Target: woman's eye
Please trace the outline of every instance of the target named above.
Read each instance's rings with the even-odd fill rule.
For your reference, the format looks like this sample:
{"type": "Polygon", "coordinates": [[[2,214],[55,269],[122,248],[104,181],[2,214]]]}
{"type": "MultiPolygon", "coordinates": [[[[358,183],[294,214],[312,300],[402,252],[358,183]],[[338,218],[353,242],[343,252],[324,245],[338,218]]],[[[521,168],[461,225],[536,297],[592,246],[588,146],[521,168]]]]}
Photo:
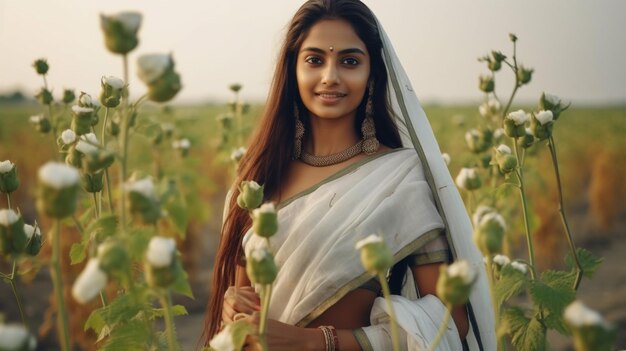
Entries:
{"type": "Polygon", "coordinates": [[[312,56],[305,58],[305,62],[309,63],[310,64],[321,64],[322,62],[322,60],[318,57],[312,56]]]}
{"type": "Polygon", "coordinates": [[[349,65],[354,66],[359,64],[359,61],[357,59],[353,58],[345,58],[344,60],[343,58],[343,63],[349,65]]]}

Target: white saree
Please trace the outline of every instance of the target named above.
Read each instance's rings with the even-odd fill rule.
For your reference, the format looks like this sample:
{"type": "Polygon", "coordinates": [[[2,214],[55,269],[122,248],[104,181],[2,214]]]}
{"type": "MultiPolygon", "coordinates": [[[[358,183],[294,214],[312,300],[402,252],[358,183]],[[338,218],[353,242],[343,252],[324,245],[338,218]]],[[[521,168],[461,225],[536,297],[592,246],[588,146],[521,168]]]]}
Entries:
{"type": "MultiPolygon", "coordinates": [[[[385,61],[389,79],[389,97],[402,138],[404,148],[395,150],[360,161],[279,205],[279,231],[270,241],[279,270],[273,289],[269,317],[293,325],[306,326],[346,294],[372,278],[363,269],[355,243],[370,234],[377,233],[384,237],[397,262],[435,238],[443,229],[454,259],[466,259],[478,273],[478,279],[472,292],[468,306],[470,329],[466,339],[470,350],[496,350],[494,318],[482,256],[472,242],[472,228],[462,200],[446,166],[428,121],[388,38],[379,23],[385,61]]],[[[411,275],[407,274],[407,282],[401,296],[394,296],[394,305],[402,331],[402,344],[404,350],[426,350],[434,337],[446,309],[434,295],[418,298],[411,275]]],[[[377,298],[370,316],[372,326],[364,328],[370,347],[375,350],[389,350],[389,320],[384,302],[377,298]]],[[[444,338],[437,350],[462,350],[455,323],[451,320],[444,338]]],[[[263,240],[249,232],[244,239],[245,250],[264,244],[263,240]]]]}

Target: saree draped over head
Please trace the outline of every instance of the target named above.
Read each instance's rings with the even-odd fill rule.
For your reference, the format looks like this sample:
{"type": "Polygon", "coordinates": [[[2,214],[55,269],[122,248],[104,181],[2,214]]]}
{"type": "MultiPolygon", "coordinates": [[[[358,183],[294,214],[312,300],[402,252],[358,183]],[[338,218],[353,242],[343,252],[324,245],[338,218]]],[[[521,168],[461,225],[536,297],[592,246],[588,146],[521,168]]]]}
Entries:
{"type": "MultiPolygon", "coordinates": [[[[453,259],[466,259],[478,274],[468,305],[470,329],[466,339],[470,350],[495,350],[494,317],[483,259],[472,240],[472,227],[461,198],[444,161],[428,121],[387,36],[379,23],[384,57],[389,79],[389,98],[402,138],[404,148],[369,157],[352,165],[315,186],[278,205],[279,231],[271,240],[271,248],[274,253],[279,272],[274,284],[269,317],[289,324],[305,326],[325,311],[347,293],[372,278],[361,265],[360,254],[355,248],[356,242],[374,233],[382,236],[394,255],[396,263],[444,231],[453,259]]],[[[402,349],[415,350],[426,349],[434,337],[446,309],[435,296],[417,297],[411,273],[407,270],[406,281],[401,296],[394,296],[393,302],[403,334],[402,349]]],[[[364,327],[370,346],[376,350],[386,350],[389,320],[384,302],[377,298],[370,316],[372,327],[364,327]]],[[[455,325],[451,320],[446,335],[438,350],[462,350],[455,325]]],[[[244,239],[245,250],[264,244],[264,240],[249,232],[244,239]]]]}

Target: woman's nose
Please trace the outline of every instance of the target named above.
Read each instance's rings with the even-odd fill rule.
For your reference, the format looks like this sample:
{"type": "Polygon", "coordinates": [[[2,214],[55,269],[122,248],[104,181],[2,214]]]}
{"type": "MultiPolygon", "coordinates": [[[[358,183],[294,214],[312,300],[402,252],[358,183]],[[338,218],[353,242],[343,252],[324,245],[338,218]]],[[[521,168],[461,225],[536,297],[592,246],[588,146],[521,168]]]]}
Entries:
{"type": "Polygon", "coordinates": [[[339,77],[336,65],[332,64],[327,64],[323,72],[322,83],[322,84],[327,85],[335,85],[339,83],[339,77]]]}

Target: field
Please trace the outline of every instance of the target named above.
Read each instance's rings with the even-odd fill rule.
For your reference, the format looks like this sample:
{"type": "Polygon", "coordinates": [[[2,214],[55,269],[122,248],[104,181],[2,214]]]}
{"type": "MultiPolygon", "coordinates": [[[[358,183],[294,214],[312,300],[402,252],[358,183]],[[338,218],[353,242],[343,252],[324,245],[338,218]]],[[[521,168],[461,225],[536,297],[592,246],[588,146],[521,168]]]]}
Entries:
{"type": "MultiPolygon", "coordinates": [[[[614,250],[625,247],[626,222],[624,201],[626,197],[625,168],[626,107],[579,107],[575,105],[561,115],[554,130],[567,212],[571,218],[572,230],[578,244],[607,259],[595,279],[583,281],[580,298],[590,306],[596,308],[623,331],[626,326],[626,313],[619,297],[626,293],[626,268],[619,268],[620,254],[614,250]]],[[[137,122],[148,130],[155,123],[169,122],[176,124],[178,136],[191,140],[190,154],[183,159],[155,151],[152,141],[146,137],[131,144],[133,163],[140,169],[150,171],[156,158],[167,169],[175,168],[183,181],[182,193],[186,194],[189,222],[185,240],[179,240],[179,247],[183,254],[183,263],[189,275],[195,299],[178,298],[175,302],[186,306],[191,316],[176,317],[181,339],[186,350],[193,346],[208,294],[209,273],[218,238],[224,195],[232,179],[234,164],[230,159],[230,149],[219,150],[222,130],[218,117],[227,111],[227,107],[219,105],[200,105],[196,106],[174,106],[167,111],[148,105],[137,122]]],[[[37,217],[34,202],[34,192],[37,169],[48,160],[57,158],[53,137],[37,133],[28,121],[29,116],[42,112],[40,105],[0,105],[0,161],[9,159],[17,165],[22,184],[13,198],[27,222],[39,221],[45,231],[49,226],[45,219],[37,217]]],[[[546,145],[541,145],[527,158],[528,189],[531,199],[531,227],[538,244],[537,255],[541,269],[563,266],[562,258],[567,248],[555,208],[556,198],[549,151],[546,145]]],[[[464,134],[467,130],[483,123],[476,106],[455,106],[427,105],[425,109],[443,151],[451,156],[450,170],[454,178],[462,166],[473,166],[475,157],[467,151],[464,134]]],[[[28,319],[35,322],[43,336],[40,341],[42,350],[54,339],[51,326],[54,322],[46,311],[50,300],[46,293],[51,290],[47,270],[25,276],[22,286],[28,305],[26,312],[28,319]]],[[[523,227],[518,211],[507,237],[508,251],[512,257],[525,257],[526,249],[522,231],[514,231],[523,227]]],[[[17,320],[19,316],[13,302],[10,287],[3,283],[0,287],[0,310],[7,320],[17,320]]],[[[70,313],[83,316],[73,320],[72,330],[79,334],[85,314],[78,305],[69,305],[70,313]]],[[[245,116],[244,126],[252,127],[261,110],[261,106],[253,106],[245,116]]],[[[65,262],[64,275],[71,278],[81,270],[65,262]]],[[[87,349],[93,342],[93,334],[79,337],[81,346],[87,349]]],[[[616,348],[626,348],[626,336],[620,335],[616,348]]],[[[555,337],[554,345],[567,350],[567,343],[555,337]]],[[[10,271],[9,263],[1,261],[0,272],[10,271]]],[[[503,191],[502,196],[513,199],[514,195],[503,191]]],[[[5,198],[0,198],[0,207],[5,207],[5,198]]],[[[49,251],[44,249],[44,260],[49,251]]]]}

